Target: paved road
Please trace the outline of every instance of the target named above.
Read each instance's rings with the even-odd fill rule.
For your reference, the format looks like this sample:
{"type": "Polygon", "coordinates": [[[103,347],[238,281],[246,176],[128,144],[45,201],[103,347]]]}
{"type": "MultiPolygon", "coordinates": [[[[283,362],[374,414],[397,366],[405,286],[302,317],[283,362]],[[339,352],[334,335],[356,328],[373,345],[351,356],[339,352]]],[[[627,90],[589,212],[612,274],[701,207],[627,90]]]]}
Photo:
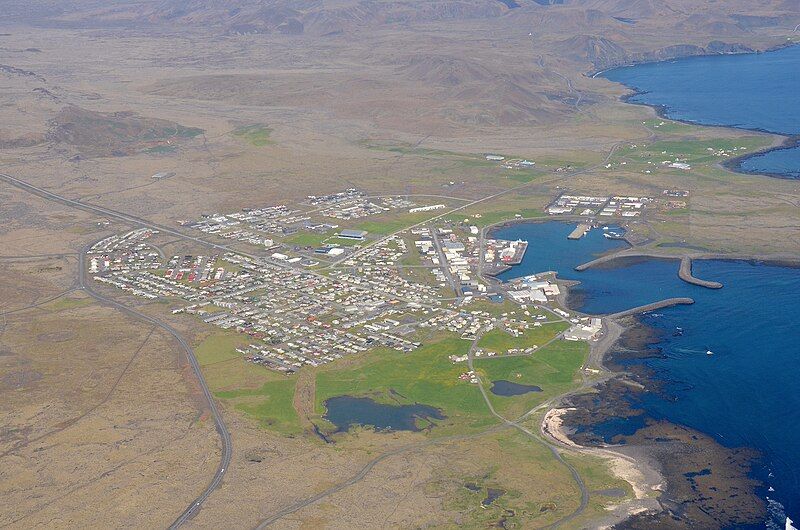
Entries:
{"type": "MultiPolygon", "coordinates": [[[[166,331],[176,339],[184,351],[201,388],[221,440],[222,450],[221,460],[211,481],[199,496],[175,519],[170,528],[178,528],[195,514],[212,492],[220,485],[231,460],[232,452],[232,443],[230,435],[220,412],[206,383],[199,364],[191,347],[177,331],[166,323],[105,296],[94,290],[92,283],[86,281],[86,254],[95,242],[84,247],[79,254],[78,286],[90,296],[102,304],[110,306],[138,319],[148,322],[166,331]]],[[[0,173],[0,180],[29,193],[66,206],[110,217],[133,225],[152,229],[223,251],[230,251],[229,247],[204,240],[123,212],[67,198],[48,191],[6,174],[0,173]]],[[[235,252],[253,258],[257,257],[245,252],[235,252]]]]}
{"type": "Polygon", "coordinates": [[[233,251],[245,256],[253,258],[257,256],[237,250],[233,250],[227,246],[211,242],[179,231],[172,228],[160,225],[139,217],[93,204],[71,199],[32,185],[26,182],[6,174],[0,173],[0,181],[4,181],[13,186],[45,199],[62,204],[66,206],[120,220],[133,225],[155,230],[180,237],[181,239],[193,241],[207,247],[211,247],[224,252],[233,251]]]}
{"type": "Polygon", "coordinates": [[[230,435],[211,393],[206,383],[199,364],[192,348],[182,336],[172,327],[161,321],[105,296],[94,290],[91,281],[87,281],[86,272],[86,255],[92,244],[83,248],[80,255],[78,278],[80,288],[93,298],[102,304],[110,306],[138,319],[148,322],[166,331],[176,339],[185,353],[206,400],[222,443],[222,457],[214,476],[211,481],[203,491],[175,520],[169,528],[173,529],[179,527],[196,513],[214,489],[220,485],[229,466],[232,454],[232,443],[230,435]]]}
{"type": "MultiPolygon", "coordinates": [[[[589,493],[582,478],[576,469],[562,457],[557,447],[534,433],[520,423],[537,411],[551,406],[553,399],[539,405],[516,420],[510,420],[501,415],[496,411],[491,402],[480,377],[478,377],[478,387],[488,408],[492,414],[504,424],[517,429],[529,438],[546,446],[557,460],[567,468],[580,491],[581,495],[580,504],[576,510],[545,528],[554,528],[562,525],[580,515],[588,507],[589,493]]],[[[483,334],[481,330],[473,341],[468,352],[468,368],[474,372],[474,351],[483,334]]],[[[562,333],[547,343],[548,344],[557,338],[561,338],[562,333]]]]}
{"type": "Polygon", "coordinates": [[[445,275],[451,288],[457,297],[461,295],[459,287],[460,282],[456,282],[455,278],[454,278],[442,247],[442,243],[435,227],[431,227],[431,234],[441,269],[445,275]]]}

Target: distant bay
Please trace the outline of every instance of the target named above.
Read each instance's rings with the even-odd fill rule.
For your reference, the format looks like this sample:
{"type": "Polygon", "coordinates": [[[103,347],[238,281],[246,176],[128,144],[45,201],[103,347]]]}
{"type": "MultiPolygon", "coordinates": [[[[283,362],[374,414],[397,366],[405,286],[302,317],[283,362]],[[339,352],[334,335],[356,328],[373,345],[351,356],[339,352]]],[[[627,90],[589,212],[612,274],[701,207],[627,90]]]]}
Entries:
{"type": "MultiPolygon", "coordinates": [[[[770,132],[792,137],[800,135],[800,46],[790,46],[770,52],[747,54],[703,56],[617,68],[601,73],[602,77],[624,84],[637,92],[628,101],[657,107],[667,118],[703,125],[722,126],[770,132]]],[[[742,172],[764,174],[785,178],[800,179],[800,147],[792,145],[787,148],[778,149],[740,159],[734,168],[742,172]]]]}

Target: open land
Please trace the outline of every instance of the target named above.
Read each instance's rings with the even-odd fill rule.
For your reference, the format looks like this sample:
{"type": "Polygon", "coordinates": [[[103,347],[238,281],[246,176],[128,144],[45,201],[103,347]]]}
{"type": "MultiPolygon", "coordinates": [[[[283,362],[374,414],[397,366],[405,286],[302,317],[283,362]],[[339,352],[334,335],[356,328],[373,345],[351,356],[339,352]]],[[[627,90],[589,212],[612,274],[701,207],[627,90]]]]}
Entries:
{"type": "Polygon", "coordinates": [[[491,240],[490,225],[507,220],[554,217],[572,222],[623,222],[636,252],[675,257],[717,255],[793,260],[800,254],[798,182],[730,172],[724,162],[783,142],[775,135],[674,123],[619,100],[624,88],[587,74],[614,65],[688,55],[768,49],[794,40],[797,11],[783,2],[726,2],[724,8],[694,3],[539,2],[433,2],[413,8],[401,2],[328,2],[302,9],[273,2],[263,9],[254,2],[190,2],[179,11],[171,2],[7,2],[0,43],[0,270],[0,399],[0,479],[4,500],[0,524],[11,526],[150,526],[335,528],[429,526],[590,527],[640,509],[656,510],[659,481],[646,459],[570,445],[539,429],[551,406],[609,377],[598,358],[616,336],[614,321],[585,318],[563,307],[565,285],[548,275],[502,286],[484,273],[512,262],[521,250],[515,242],[491,240]],[[366,397],[381,405],[429,405],[443,417],[419,420],[411,431],[357,427],[341,433],[326,417],[326,400],[343,395],[366,397]],[[499,397],[489,389],[495,379],[540,387],[542,391],[499,397]]]}

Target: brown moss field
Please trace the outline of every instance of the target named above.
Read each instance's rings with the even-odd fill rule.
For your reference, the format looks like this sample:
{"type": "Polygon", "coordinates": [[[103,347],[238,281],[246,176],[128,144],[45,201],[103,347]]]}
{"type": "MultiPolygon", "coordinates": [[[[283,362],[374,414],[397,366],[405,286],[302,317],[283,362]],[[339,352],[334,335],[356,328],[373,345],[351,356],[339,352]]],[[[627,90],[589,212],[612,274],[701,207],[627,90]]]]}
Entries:
{"type": "MultiPolygon", "coordinates": [[[[673,212],[659,206],[629,228],[648,248],[679,241],[717,253],[797,260],[800,255],[800,181],[733,173],[709,158],[686,172],[662,168],[645,174],[649,146],[748,145],[748,152],[779,144],[784,138],[763,133],[675,124],[662,128],[653,109],[622,103],[626,88],[590,74],[611,65],[719,51],[717,41],[734,51],[763,50],[786,44],[800,18],[795,1],[726,2],[570,0],[559,6],[519,0],[520,8],[482,0],[419,2],[313,2],[302,8],[285,1],[186,2],[185,11],[173,12],[175,2],[13,2],[0,23],[0,172],[66,198],[115,210],[175,229],[203,214],[298,202],[306,197],[356,187],[372,195],[434,195],[454,206],[490,197],[457,214],[501,221],[519,212],[538,215],[559,192],[662,197],[663,189],[689,190],[686,208],[673,212]],[[489,152],[538,162],[530,174],[506,170],[484,159],[489,152]],[[240,132],[254,126],[269,138],[259,142],[240,132]]],[[[179,342],[162,329],[96,301],[79,288],[77,259],[83,246],[132,227],[121,221],[41,198],[1,180],[0,189],[0,526],[15,528],[168,527],[210,481],[219,461],[222,446],[179,342]]],[[[434,441],[424,433],[378,433],[367,430],[338,435],[335,444],[325,444],[304,422],[295,433],[271,431],[222,398],[219,402],[235,448],[226,478],[185,526],[195,528],[251,528],[273,517],[272,528],[485,528],[516,512],[508,528],[537,528],[558,522],[577,509],[581,494],[546,446],[496,422],[480,432],[434,441]],[[487,487],[506,492],[494,505],[480,507],[487,487]],[[464,484],[477,483],[482,493],[471,492],[464,484]]],[[[585,472],[593,492],[587,509],[564,527],[586,528],[632,496],[629,484],[613,475],[605,461],[573,454],[574,464],[585,472]],[[619,498],[596,492],[621,489],[619,498]]],[[[195,348],[210,336],[202,322],[170,314],[170,303],[145,302],[104,287],[99,291],[172,326],[195,348]]],[[[243,375],[236,388],[254,389],[269,378],[248,375],[240,357],[225,377],[243,375]]],[[[162,234],[158,240],[166,255],[192,253],[196,248],[162,234]]]]}

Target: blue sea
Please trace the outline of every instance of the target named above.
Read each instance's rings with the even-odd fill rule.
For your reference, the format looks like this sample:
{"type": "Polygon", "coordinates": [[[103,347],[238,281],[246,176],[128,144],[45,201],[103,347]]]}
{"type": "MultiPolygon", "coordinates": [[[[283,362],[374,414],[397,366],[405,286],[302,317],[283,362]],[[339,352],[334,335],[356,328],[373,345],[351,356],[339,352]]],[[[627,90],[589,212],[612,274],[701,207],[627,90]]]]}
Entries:
{"type": "Polygon", "coordinates": [[[576,272],[573,267],[617,248],[624,243],[603,238],[601,229],[594,229],[582,240],[570,241],[566,237],[575,225],[557,222],[519,224],[498,230],[495,237],[530,241],[523,263],[500,276],[502,280],[555,269],[562,278],[576,279],[582,283],[573,289],[581,311],[598,314],[614,312],[669,297],[686,296],[695,299],[695,305],[670,307],[644,316],[643,323],[664,332],[661,346],[665,357],[641,359],[668,383],[669,397],[651,392],[642,404],[650,417],[665,419],[703,431],[727,447],[754,447],[761,455],[753,473],[766,484],[758,494],[773,501],[772,524],[782,528],[784,513],[800,521],[800,342],[797,331],[800,312],[800,270],[754,262],[714,260],[694,262],[693,272],[700,278],[724,282],[724,289],[713,290],[687,284],[678,278],[678,260],[623,260],[616,266],[576,272]],[[683,329],[683,335],[672,336],[677,327],[683,329]]]}
{"type": "MultiPolygon", "coordinates": [[[[791,136],[800,134],[800,46],[793,46],[770,52],[756,54],[697,57],[618,68],[602,73],[603,77],[629,86],[639,92],[629,101],[661,107],[668,117],[697,124],[727,126],[753,130],[768,131],[791,136]]],[[[770,152],[744,159],[738,168],[746,172],[770,174],[787,178],[800,178],[800,146],[770,152]]]]}

